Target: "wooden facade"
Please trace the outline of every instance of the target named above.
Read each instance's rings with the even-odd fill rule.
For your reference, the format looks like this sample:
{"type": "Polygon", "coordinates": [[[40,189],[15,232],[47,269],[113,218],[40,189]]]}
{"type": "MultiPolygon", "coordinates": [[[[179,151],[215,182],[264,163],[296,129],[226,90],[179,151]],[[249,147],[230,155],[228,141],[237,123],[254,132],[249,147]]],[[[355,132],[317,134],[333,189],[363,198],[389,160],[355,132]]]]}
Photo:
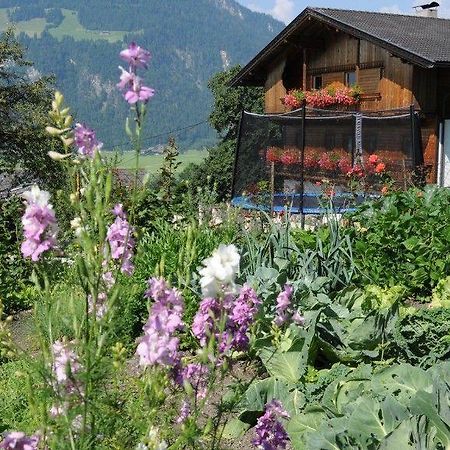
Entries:
{"type": "Polygon", "coordinates": [[[413,105],[420,115],[421,121],[421,143],[424,163],[429,171],[428,181],[434,183],[437,179],[439,127],[444,119],[450,119],[450,68],[424,67],[387,49],[382,45],[363,38],[357,33],[352,34],[350,26],[343,30],[315,18],[305,16],[299,27],[286,38],[279,40],[276,55],[265,59],[260,65],[258,79],[265,88],[265,108],[267,113],[281,113],[287,111],[281,100],[290,89],[296,88],[306,90],[314,89],[319,85],[323,87],[330,85],[348,85],[348,79],[360,86],[363,93],[358,107],[360,111],[380,111],[402,109],[413,105]]]}

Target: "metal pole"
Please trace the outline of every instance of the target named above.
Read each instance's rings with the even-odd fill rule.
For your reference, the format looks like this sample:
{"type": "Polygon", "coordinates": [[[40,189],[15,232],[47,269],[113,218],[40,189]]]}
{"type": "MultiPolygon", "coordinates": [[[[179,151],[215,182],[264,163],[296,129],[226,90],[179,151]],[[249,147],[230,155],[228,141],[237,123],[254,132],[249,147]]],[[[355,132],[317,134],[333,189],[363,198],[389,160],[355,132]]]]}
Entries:
{"type": "Polygon", "coordinates": [[[275,195],[274,188],[274,182],[275,168],[275,164],[272,160],[271,165],[270,184],[271,201],[270,206],[270,211],[272,217],[274,210],[274,193],[275,195]]]}
{"type": "Polygon", "coordinates": [[[301,181],[300,186],[301,191],[300,194],[300,200],[301,228],[303,229],[305,225],[304,206],[304,167],[305,145],[305,135],[306,113],[306,103],[304,99],[302,109],[302,123],[301,146],[301,158],[300,177],[301,181]]]}

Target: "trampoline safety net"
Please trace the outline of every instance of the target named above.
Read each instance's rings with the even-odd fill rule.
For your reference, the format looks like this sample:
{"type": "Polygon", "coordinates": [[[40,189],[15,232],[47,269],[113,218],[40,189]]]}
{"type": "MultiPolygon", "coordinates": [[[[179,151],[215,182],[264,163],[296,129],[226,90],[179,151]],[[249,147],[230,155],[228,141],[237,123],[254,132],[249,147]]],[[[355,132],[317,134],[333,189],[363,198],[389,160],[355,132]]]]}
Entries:
{"type": "Polygon", "coordinates": [[[262,115],[243,112],[241,120],[235,160],[232,196],[234,205],[252,209],[283,211],[286,205],[294,213],[319,213],[323,195],[332,196],[334,207],[345,211],[368,197],[377,196],[386,189],[405,188],[411,184],[411,176],[416,165],[420,164],[419,133],[419,119],[414,109],[368,113],[333,111],[304,108],[284,114],[268,114],[262,115]]]}

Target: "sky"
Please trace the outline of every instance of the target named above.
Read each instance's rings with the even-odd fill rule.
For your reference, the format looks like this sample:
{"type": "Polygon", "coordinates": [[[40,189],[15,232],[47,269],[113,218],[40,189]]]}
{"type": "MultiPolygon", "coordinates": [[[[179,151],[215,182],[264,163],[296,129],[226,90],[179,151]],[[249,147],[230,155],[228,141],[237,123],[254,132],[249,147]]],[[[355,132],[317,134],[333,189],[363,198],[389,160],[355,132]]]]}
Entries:
{"type": "MultiPolygon", "coordinates": [[[[241,4],[255,11],[267,13],[287,24],[297,16],[306,6],[325,7],[347,9],[353,9],[404,14],[414,14],[414,10],[412,6],[431,2],[431,0],[360,0],[358,3],[353,0],[236,0],[241,4]]],[[[441,5],[438,11],[439,17],[450,18],[450,0],[437,0],[441,5]]]]}

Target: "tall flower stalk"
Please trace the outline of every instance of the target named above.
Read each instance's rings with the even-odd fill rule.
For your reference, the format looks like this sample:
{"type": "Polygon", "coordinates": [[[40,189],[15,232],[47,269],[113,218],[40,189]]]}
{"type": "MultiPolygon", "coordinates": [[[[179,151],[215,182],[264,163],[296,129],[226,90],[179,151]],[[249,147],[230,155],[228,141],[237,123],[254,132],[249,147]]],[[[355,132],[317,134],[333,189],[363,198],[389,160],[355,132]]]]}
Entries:
{"type": "MultiPolygon", "coordinates": [[[[120,82],[116,85],[122,92],[125,99],[129,104],[134,115],[134,127],[131,126],[128,117],[126,123],[126,133],[130,138],[134,147],[136,164],[135,165],[134,188],[134,205],[136,201],[139,176],[139,167],[140,155],[142,147],[142,133],[147,111],[146,105],[150,98],[154,96],[155,90],[144,85],[142,79],[138,74],[138,69],[147,69],[151,57],[150,52],[140,47],[134,41],[126,49],[120,52],[121,59],[128,63],[128,71],[119,65],[121,71],[120,82]]],[[[133,221],[135,212],[133,207],[131,213],[133,221]]]]}

